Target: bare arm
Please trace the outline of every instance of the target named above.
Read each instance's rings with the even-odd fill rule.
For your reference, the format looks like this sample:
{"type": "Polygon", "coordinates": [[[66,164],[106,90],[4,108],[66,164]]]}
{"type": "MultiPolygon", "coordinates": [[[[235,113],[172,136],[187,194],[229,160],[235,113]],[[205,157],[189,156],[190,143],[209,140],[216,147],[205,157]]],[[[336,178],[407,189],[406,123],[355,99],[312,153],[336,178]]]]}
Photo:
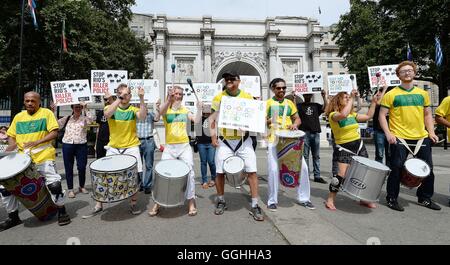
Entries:
{"type": "Polygon", "coordinates": [[[380,109],[379,116],[379,120],[380,126],[384,132],[388,142],[391,144],[395,144],[397,141],[395,135],[390,132],[388,124],[386,117],[389,111],[387,108],[381,107],[380,109]]]}
{"type": "Polygon", "coordinates": [[[450,122],[448,121],[443,117],[438,115],[435,115],[435,121],[439,124],[446,126],[448,128],[450,128],[450,122]]]}
{"type": "Polygon", "coordinates": [[[434,142],[432,143],[435,143],[440,140],[439,139],[436,135],[434,131],[434,121],[432,116],[432,112],[430,107],[425,107],[424,112],[424,116],[425,126],[429,134],[429,138],[434,142]]]}
{"type": "Polygon", "coordinates": [[[154,106],[155,106],[154,118],[153,119],[154,122],[158,122],[160,119],[160,100],[159,98],[157,102],[156,102],[154,106]]]}
{"type": "Polygon", "coordinates": [[[324,89],[321,93],[323,100],[323,104],[322,111],[325,111],[326,107],[328,103],[327,93],[324,89]]]}
{"type": "Polygon", "coordinates": [[[147,106],[144,101],[144,89],[141,87],[140,86],[138,93],[138,94],[140,101],[140,108],[136,115],[139,120],[145,120],[147,116],[147,106]]]}
{"type": "Polygon", "coordinates": [[[7,152],[9,151],[13,151],[17,148],[16,139],[13,137],[8,137],[8,145],[5,151],[7,152]]]}
{"type": "Polygon", "coordinates": [[[203,103],[200,101],[198,101],[197,104],[197,111],[195,116],[194,118],[192,114],[189,114],[189,119],[195,124],[196,124],[200,123],[202,119],[202,115],[203,103]]]}
{"type": "Polygon", "coordinates": [[[293,119],[294,119],[294,123],[288,127],[288,129],[295,130],[297,130],[301,123],[301,120],[298,114],[299,113],[297,113],[290,117],[293,119]]]}
{"type": "Polygon", "coordinates": [[[218,147],[219,143],[218,145],[217,135],[217,131],[216,127],[217,123],[216,123],[218,115],[218,111],[214,111],[209,117],[210,131],[210,135],[212,140],[212,144],[214,147],[218,147]]]}
{"type": "Polygon", "coordinates": [[[58,133],[58,129],[54,129],[56,130],[53,130],[48,134],[44,137],[38,140],[37,141],[24,143],[24,149],[27,149],[32,148],[38,145],[43,143],[52,141],[53,139],[57,138],[58,133]]]}
{"type": "Polygon", "coordinates": [[[367,114],[358,114],[357,117],[357,121],[360,122],[365,122],[373,118],[376,106],[377,106],[377,98],[375,97],[373,97],[367,114]]]}

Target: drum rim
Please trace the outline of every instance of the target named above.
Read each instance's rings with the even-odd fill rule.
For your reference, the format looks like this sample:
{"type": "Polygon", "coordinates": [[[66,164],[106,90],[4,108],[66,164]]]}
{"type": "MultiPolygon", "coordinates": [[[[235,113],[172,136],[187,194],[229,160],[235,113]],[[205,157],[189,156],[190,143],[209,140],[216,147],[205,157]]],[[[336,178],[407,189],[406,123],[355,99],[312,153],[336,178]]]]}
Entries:
{"type": "Polygon", "coordinates": [[[408,173],[414,177],[422,179],[428,178],[426,177],[430,176],[431,172],[431,168],[429,164],[424,160],[419,158],[413,157],[412,158],[406,159],[404,163],[403,164],[403,169],[407,171],[408,173]],[[407,170],[405,165],[407,160],[413,160],[413,159],[422,161],[423,162],[428,166],[429,170],[430,171],[428,175],[424,176],[418,176],[414,174],[408,170],[407,170]]]}
{"type": "MultiPolygon", "coordinates": [[[[359,162],[359,161],[352,159],[352,161],[355,161],[364,166],[368,168],[373,169],[377,171],[384,172],[389,171],[387,172],[391,172],[391,169],[387,166],[377,161],[373,160],[372,159],[371,161],[379,163],[387,168],[387,170],[382,169],[378,168],[374,168],[370,167],[367,165],[359,162]]],[[[365,157],[359,156],[352,156],[352,158],[355,157],[360,157],[371,160],[365,157]]]]}
{"type": "Polygon", "coordinates": [[[167,178],[173,178],[173,177],[162,175],[158,172],[156,170],[157,165],[162,162],[167,163],[165,162],[174,161],[182,162],[188,169],[187,173],[181,176],[180,175],[180,179],[182,177],[188,176],[190,174],[191,170],[188,164],[182,160],[180,159],[166,159],[162,160],[158,161],[159,162],[155,164],[152,170],[155,174],[157,174],[162,177],[167,178]]]}
{"type": "Polygon", "coordinates": [[[232,155],[223,160],[222,167],[225,174],[230,174],[234,175],[240,173],[245,172],[245,160],[240,157],[236,155],[232,155]],[[225,164],[228,159],[232,158],[233,157],[238,157],[243,163],[242,171],[241,169],[239,172],[233,173],[230,172],[230,173],[225,170],[225,164]]]}
{"type": "Polygon", "coordinates": [[[128,154],[115,154],[113,155],[107,156],[100,158],[97,159],[89,163],[89,167],[90,171],[102,173],[108,172],[106,173],[112,173],[121,172],[125,170],[129,170],[129,169],[137,166],[137,162],[136,157],[133,156],[128,154]],[[91,165],[95,162],[106,157],[112,157],[115,156],[129,156],[135,159],[135,160],[134,164],[129,167],[124,169],[108,171],[104,171],[96,169],[92,169],[91,165]]]}
{"type": "Polygon", "coordinates": [[[22,173],[28,168],[29,168],[32,163],[32,161],[31,156],[28,155],[24,153],[15,153],[4,157],[5,158],[12,155],[22,155],[26,157],[28,157],[28,162],[26,163],[27,165],[21,170],[15,173],[13,174],[15,175],[10,175],[6,177],[0,177],[0,182],[8,180],[17,175],[22,173]]]}
{"type": "Polygon", "coordinates": [[[279,134],[281,133],[284,132],[301,132],[301,135],[297,137],[288,137],[291,138],[304,138],[306,134],[307,133],[302,130],[290,130],[285,129],[281,130],[277,130],[276,129],[275,134],[277,137],[288,138],[279,134]]]}

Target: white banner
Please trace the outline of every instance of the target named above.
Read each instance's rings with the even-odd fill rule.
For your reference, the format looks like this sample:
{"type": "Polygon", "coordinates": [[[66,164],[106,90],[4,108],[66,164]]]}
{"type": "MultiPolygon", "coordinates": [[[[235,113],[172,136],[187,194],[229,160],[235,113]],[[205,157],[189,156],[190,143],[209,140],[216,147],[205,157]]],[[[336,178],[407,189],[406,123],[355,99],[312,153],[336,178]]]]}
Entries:
{"type": "Polygon", "coordinates": [[[221,101],[218,125],[219,128],[237,129],[241,129],[245,131],[264,133],[266,128],[266,104],[264,101],[256,100],[244,99],[236,97],[232,97],[224,96],[221,101]]]}
{"type": "Polygon", "coordinates": [[[125,70],[91,70],[91,77],[92,95],[104,95],[107,89],[111,95],[116,95],[116,90],[119,84],[123,83],[128,84],[128,72],[125,70]]]}
{"type": "Polygon", "coordinates": [[[357,86],[356,75],[352,74],[346,74],[342,75],[329,75],[328,78],[328,91],[329,95],[335,95],[340,92],[345,92],[350,93],[353,89],[357,89],[357,86]],[[351,76],[353,76],[353,80],[352,81],[351,76]]]}
{"type": "Polygon", "coordinates": [[[304,73],[295,73],[293,77],[294,82],[293,85],[293,92],[297,95],[315,93],[320,93],[323,89],[323,72],[306,72],[304,73]]]}
{"type": "Polygon", "coordinates": [[[79,104],[80,102],[84,102],[88,103],[92,100],[90,87],[89,86],[89,81],[86,79],[82,80],[78,80],[58,81],[50,82],[53,100],[54,104],[57,106],[62,106],[75,104],[79,104]]]}
{"type": "MultiPolygon", "coordinates": [[[[200,101],[204,103],[211,103],[214,97],[222,91],[222,87],[217,83],[194,83],[193,86],[198,96],[200,101]]],[[[192,101],[196,101],[195,96],[193,93],[189,93],[191,94],[185,98],[188,99],[192,101]]]]}
{"type": "Polygon", "coordinates": [[[240,89],[248,93],[254,97],[260,98],[261,96],[261,84],[260,77],[258,76],[251,76],[241,75],[240,77],[241,83],[240,81],[239,89],[240,89]]]}
{"type": "Polygon", "coordinates": [[[386,85],[389,86],[396,86],[400,85],[400,81],[397,76],[395,71],[398,65],[384,65],[380,66],[376,66],[368,67],[368,71],[370,86],[372,88],[376,88],[377,86],[377,79],[376,74],[380,72],[379,82],[379,86],[382,87],[386,85]]]}
{"type": "Polygon", "coordinates": [[[160,98],[159,91],[159,81],[155,79],[130,79],[128,82],[128,87],[130,88],[132,97],[130,101],[132,103],[138,103],[140,102],[138,94],[138,89],[139,87],[143,87],[145,92],[144,97],[144,102],[147,103],[154,103],[160,98]]]}

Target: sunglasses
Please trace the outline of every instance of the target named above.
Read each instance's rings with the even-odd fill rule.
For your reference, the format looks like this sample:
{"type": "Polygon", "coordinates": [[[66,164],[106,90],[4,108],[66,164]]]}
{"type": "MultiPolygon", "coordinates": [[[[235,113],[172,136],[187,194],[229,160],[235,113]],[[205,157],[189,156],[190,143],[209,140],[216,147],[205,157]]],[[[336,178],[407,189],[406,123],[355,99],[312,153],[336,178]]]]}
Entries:
{"type": "Polygon", "coordinates": [[[225,78],[225,80],[226,82],[231,81],[235,81],[240,80],[238,78],[234,77],[229,77],[225,78]]]}
{"type": "Polygon", "coordinates": [[[280,89],[285,90],[288,88],[285,86],[281,87],[275,87],[276,90],[282,90],[280,89]]]}

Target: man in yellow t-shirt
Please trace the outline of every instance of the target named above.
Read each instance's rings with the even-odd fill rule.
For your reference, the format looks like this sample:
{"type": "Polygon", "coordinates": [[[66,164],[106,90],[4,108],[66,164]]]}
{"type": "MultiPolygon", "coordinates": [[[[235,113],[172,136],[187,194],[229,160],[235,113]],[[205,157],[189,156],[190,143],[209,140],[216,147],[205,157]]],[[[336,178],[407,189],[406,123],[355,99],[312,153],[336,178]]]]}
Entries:
{"type": "Polygon", "coordinates": [[[424,139],[422,146],[416,156],[426,162],[430,166],[431,172],[429,176],[425,178],[416,193],[419,205],[435,210],[439,210],[442,208],[430,199],[433,195],[434,177],[432,161],[431,144],[437,142],[438,138],[435,134],[432,113],[430,106],[430,100],[427,92],[420,88],[414,86],[413,81],[417,71],[417,65],[410,61],[404,61],[397,66],[396,73],[401,82],[400,86],[396,87],[389,92],[385,94],[382,100],[379,118],[380,125],[383,130],[390,145],[391,151],[390,168],[392,170],[388,178],[387,185],[387,206],[393,210],[404,211],[404,208],[398,203],[397,198],[399,194],[402,168],[408,156],[408,150],[398,139],[404,139],[412,151],[420,139],[424,139]],[[389,112],[389,126],[386,118],[389,112]]]}
{"type": "MultiPolygon", "coordinates": [[[[167,99],[162,105],[160,111],[164,121],[165,129],[166,144],[160,160],[179,159],[187,164],[190,170],[187,182],[185,197],[188,202],[188,216],[195,216],[197,213],[197,209],[195,205],[195,175],[193,167],[194,166],[192,149],[189,143],[189,137],[187,131],[190,126],[190,122],[197,123],[201,122],[202,110],[202,102],[197,102],[197,112],[195,116],[185,107],[182,105],[183,95],[183,90],[180,86],[175,86],[169,90],[167,99]]],[[[159,212],[160,206],[156,201],[153,207],[148,214],[151,216],[156,216],[159,212]]]]}
{"type": "MultiPolygon", "coordinates": [[[[40,174],[45,177],[46,184],[52,196],[53,201],[58,207],[58,224],[62,226],[71,223],[70,217],[66,212],[64,204],[64,192],[61,185],[61,176],[57,173],[55,161],[55,149],[50,142],[57,137],[59,127],[53,112],[48,109],[40,107],[41,101],[40,95],[35,92],[27,92],[24,96],[24,104],[26,109],[15,116],[10,127],[7,132],[9,144],[6,151],[13,151],[17,147],[20,153],[28,153],[40,174]]],[[[10,218],[0,225],[0,231],[10,228],[21,223],[18,214],[18,203],[17,199],[4,189],[0,189],[5,207],[10,218]]]]}
{"type": "MultiPolygon", "coordinates": [[[[122,83],[117,87],[117,99],[104,108],[104,117],[107,118],[110,134],[110,140],[107,146],[105,146],[106,151],[106,156],[121,154],[127,154],[135,157],[137,161],[138,174],[142,172],[142,162],[139,148],[140,142],[137,136],[136,129],[136,119],[143,120],[147,117],[147,107],[144,101],[144,89],[140,86],[138,93],[140,101],[140,108],[135,107],[130,104],[131,97],[131,93],[130,89],[127,85],[122,83]]],[[[141,210],[137,209],[136,205],[137,201],[137,193],[131,196],[130,205],[130,210],[131,214],[136,215],[141,213],[141,210]]],[[[93,212],[89,215],[83,216],[83,218],[91,217],[101,212],[103,209],[101,202],[96,202],[93,212]]],[[[107,91],[104,97],[109,100],[111,98],[111,94],[107,91]]]]}
{"type": "Polygon", "coordinates": [[[256,173],[257,169],[256,156],[255,151],[253,147],[251,138],[243,131],[220,128],[220,141],[217,137],[216,127],[218,123],[219,110],[222,98],[224,96],[241,98],[254,100],[251,95],[239,89],[240,77],[237,73],[232,72],[228,72],[221,75],[225,82],[225,90],[213,98],[211,109],[212,113],[209,118],[210,128],[210,133],[213,146],[217,148],[215,157],[216,171],[216,178],[217,202],[215,212],[216,215],[222,215],[227,208],[224,197],[224,171],[223,166],[224,160],[231,156],[237,155],[244,160],[244,170],[248,175],[248,180],[250,187],[251,196],[252,200],[250,213],[256,221],[263,221],[264,219],[261,209],[258,205],[258,179],[256,173]],[[238,150],[231,150],[233,148],[238,150]]]}
{"type": "MultiPolygon", "coordinates": [[[[266,101],[266,106],[267,124],[269,128],[268,161],[268,197],[267,208],[272,211],[276,211],[277,209],[278,198],[279,176],[280,173],[278,164],[277,147],[276,149],[278,139],[275,133],[280,130],[297,130],[301,122],[296,105],[290,100],[285,98],[286,86],[285,80],[281,78],[276,78],[271,81],[269,86],[274,94],[274,96],[266,101]]],[[[297,187],[297,203],[309,209],[316,209],[310,200],[310,188],[308,168],[305,158],[302,156],[298,158],[302,160],[301,172],[297,172],[300,176],[299,184],[297,187]]]]}
{"type": "Polygon", "coordinates": [[[435,113],[435,121],[439,124],[443,125],[447,127],[447,139],[450,139],[450,95],[443,99],[443,100],[436,110],[435,113]]]}

